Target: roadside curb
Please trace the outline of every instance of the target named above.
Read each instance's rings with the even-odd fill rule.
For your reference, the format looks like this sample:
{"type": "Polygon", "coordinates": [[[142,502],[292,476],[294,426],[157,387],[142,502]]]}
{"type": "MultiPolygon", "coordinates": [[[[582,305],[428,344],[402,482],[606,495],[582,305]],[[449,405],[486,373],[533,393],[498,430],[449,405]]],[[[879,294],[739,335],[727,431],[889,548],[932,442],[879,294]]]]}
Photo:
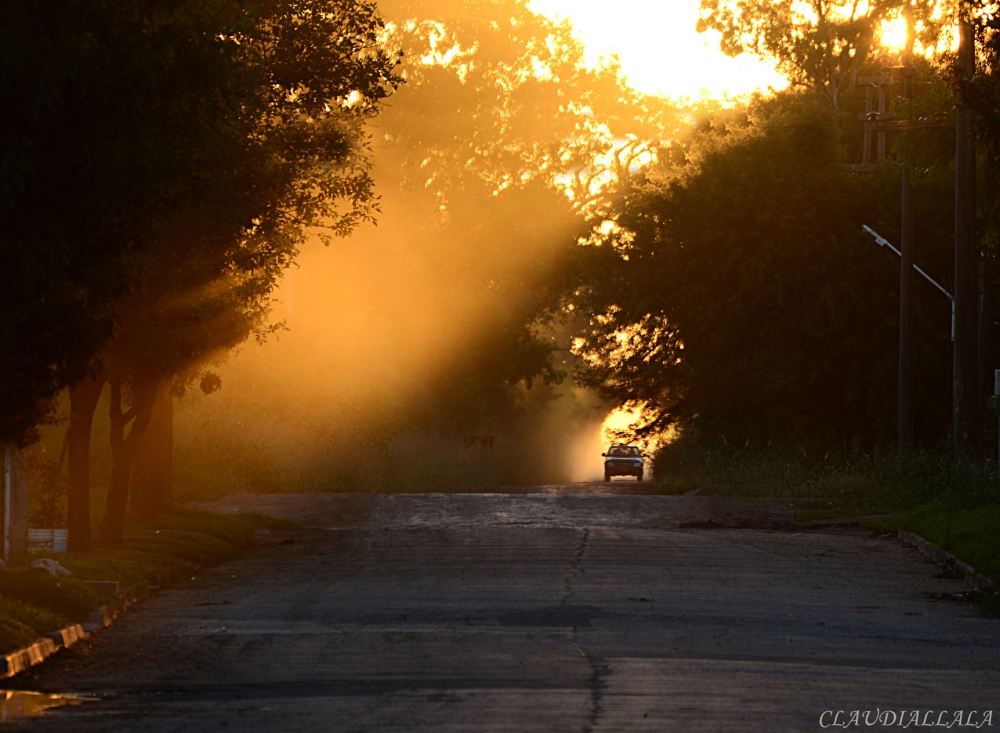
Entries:
{"type": "Polygon", "coordinates": [[[854,526],[859,526],[869,522],[891,521],[900,518],[899,514],[884,514],[882,515],[868,515],[838,518],[836,519],[818,519],[799,521],[795,521],[795,526],[807,529],[823,529],[835,527],[854,526]]]}
{"type": "MultiPolygon", "coordinates": [[[[9,678],[34,665],[39,663],[59,649],[51,638],[42,638],[29,646],[11,653],[0,659],[1,678],[9,678]]],[[[61,635],[66,629],[55,632],[61,635]]]]}
{"type": "Polygon", "coordinates": [[[113,606],[104,606],[94,611],[86,622],[82,624],[83,630],[89,634],[110,625],[116,617],[136,602],[150,593],[150,585],[144,582],[139,584],[132,586],[118,595],[118,603],[113,606]]]}
{"type": "Polygon", "coordinates": [[[50,633],[29,646],[0,657],[0,679],[12,677],[29,668],[40,663],[59,650],[73,645],[98,630],[110,625],[117,616],[137,601],[151,593],[148,583],[141,583],[127,589],[118,596],[118,603],[113,606],[104,606],[93,612],[88,620],[82,624],[74,624],[50,633]]]}
{"type": "Polygon", "coordinates": [[[914,547],[930,559],[945,565],[961,574],[966,582],[975,588],[989,592],[997,590],[997,583],[991,578],[975,571],[973,567],[931,542],[916,534],[899,529],[896,536],[905,543],[914,547]]]}

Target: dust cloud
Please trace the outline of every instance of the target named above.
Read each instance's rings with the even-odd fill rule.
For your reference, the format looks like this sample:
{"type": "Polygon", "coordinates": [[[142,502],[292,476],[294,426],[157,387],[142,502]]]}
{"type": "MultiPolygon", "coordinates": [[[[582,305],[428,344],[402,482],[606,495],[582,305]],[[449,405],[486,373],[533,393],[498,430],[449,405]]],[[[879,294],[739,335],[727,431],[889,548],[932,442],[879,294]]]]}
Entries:
{"type": "MultiPolygon", "coordinates": [[[[262,345],[251,343],[213,368],[222,378],[222,391],[208,396],[190,393],[179,404],[176,432],[178,494],[220,491],[337,490],[352,491],[485,490],[503,483],[560,483],[594,476],[592,461],[579,436],[594,434],[608,409],[567,379],[559,385],[517,383],[486,407],[479,404],[505,376],[506,347],[538,307],[537,299],[561,273],[580,226],[560,192],[539,186],[494,194],[467,180],[447,190],[447,198],[408,182],[409,164],[392,146],[375,149],[375,174],[383,212],[377,226],[365,225],[349,238],[324,246],[318,238],[305,244],[297,266],[288,272],[276,297],[273,316],[284,328],[262,345]],[[469,435],[493,436],[493,448],[485,457],[464,446],[469,435]]],[[[544,335],[556,349],[569,339],[551,326],[544,335]]],[[[570,371],[569,356],[555,359],[558,369],[570,371]]]]}
{"type": "MultiPolygon", "coordinates": [[[[605,409],[600,412],[602,418],[598,421],[588,425],[569,445],[566,455],[566,470],[572,482],[603,480],[604,466],[602,455],[612,443],[620,442],[615,433],[642,421],[642,410],[638,407],[626,408],[605,409]]],[[[645,455],[650,456],[660,445],[660,440],[648,439],[638,443],[645,455]]],[[[646,477],[652,477],[652,464],[647,460],[645,469],[646,477]]],[[[669,433],[662,439],[668,441],[673,439],[673,434],[669,433]]]]}
{"type": "Polygon", "coordinates": [[[608,93],[615,105],[623,94],[609,74],[587,77],[574,64],[571,45],[541,43],[551,33],[566,32],[512,1],[488,8],[506,23],[466,15],[450,2],[379,3],[406,52],[403,68],[407,81],[369,126],[372,167],[381,212],[376,225],[365,223],[349,237],[324,245],[317,236],[306,243],[277,293],[273,317],[286,328],[263,344],[250,344],[213,368],[222,379],[222,390],[209,396],[189,393],[179,405],[175,436],[178,492],[307,490],[366,491],[485,491],[503,484],[563,483],[602,476],[603,426],[611,407],[572,382],[571,327],[559,320],[563,296],[572,281],[574,250],[590,229],[561,185],[559,167],[572,157],[564,147],[568,135],[583,134],[584,149],[595,143],[592,114],[566,105],[566,94],[608,93]],[[558,55],[546,62],[566,78],[539,69],[540,48],[558,55]]]}

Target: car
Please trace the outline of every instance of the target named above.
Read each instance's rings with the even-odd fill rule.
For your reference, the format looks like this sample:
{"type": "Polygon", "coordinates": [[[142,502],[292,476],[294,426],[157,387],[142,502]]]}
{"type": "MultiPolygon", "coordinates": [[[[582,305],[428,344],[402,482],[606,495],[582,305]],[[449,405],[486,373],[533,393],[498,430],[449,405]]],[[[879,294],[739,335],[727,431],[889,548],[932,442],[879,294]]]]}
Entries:
{"type": "Polygon", "coordinates": [[[610,482],[613,476],[635,476],[639,482],[643,480],[644,462],[642,453],[637,446],[618,444],[613,444],[606,453],[601,454],[605,458],[604,467],[604,482],[610,482]]]}

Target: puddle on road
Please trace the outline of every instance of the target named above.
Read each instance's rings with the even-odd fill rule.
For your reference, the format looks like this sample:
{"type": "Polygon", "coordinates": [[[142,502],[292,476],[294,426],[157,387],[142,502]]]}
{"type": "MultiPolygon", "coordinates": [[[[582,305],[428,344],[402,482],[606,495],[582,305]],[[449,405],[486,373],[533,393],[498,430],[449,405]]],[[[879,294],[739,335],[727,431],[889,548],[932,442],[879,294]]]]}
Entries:
{"type": "Polygon", "coordinates": [[[0,723],[11,722],[27,717],[32,717],[44,715],[50,710],[59,707],[79,704],[89,699],[78,695],[58,695],[18,690],[0,690],[0,723]]]}

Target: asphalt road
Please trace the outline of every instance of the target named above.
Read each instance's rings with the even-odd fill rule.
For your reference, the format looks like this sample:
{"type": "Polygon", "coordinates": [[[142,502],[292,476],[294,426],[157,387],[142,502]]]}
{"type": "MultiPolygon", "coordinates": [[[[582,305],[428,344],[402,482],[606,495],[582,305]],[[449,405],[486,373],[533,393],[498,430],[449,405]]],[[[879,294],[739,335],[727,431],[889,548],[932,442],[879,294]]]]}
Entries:
{"type": "Polygon", "coordinates": [[[793,510],[786,502],[728,502],[713,498],[550,494],[379,496],[283,495],[232,497],[214,505],[219,510],[253,509],[300,520],[303,529],[261,536],[262,550],[145,600],[112,627],[53,658],[16,683],[42,691],[90,694],[95,701],[11,725],[11,731],[195,731],[818,731],[823,710],[996,710],[1000,727],[1000,621],[977,618],[972,605],[942,598],[968,589],[896,539],[832,530],[798,533],[788,526],[793,510]]]}

